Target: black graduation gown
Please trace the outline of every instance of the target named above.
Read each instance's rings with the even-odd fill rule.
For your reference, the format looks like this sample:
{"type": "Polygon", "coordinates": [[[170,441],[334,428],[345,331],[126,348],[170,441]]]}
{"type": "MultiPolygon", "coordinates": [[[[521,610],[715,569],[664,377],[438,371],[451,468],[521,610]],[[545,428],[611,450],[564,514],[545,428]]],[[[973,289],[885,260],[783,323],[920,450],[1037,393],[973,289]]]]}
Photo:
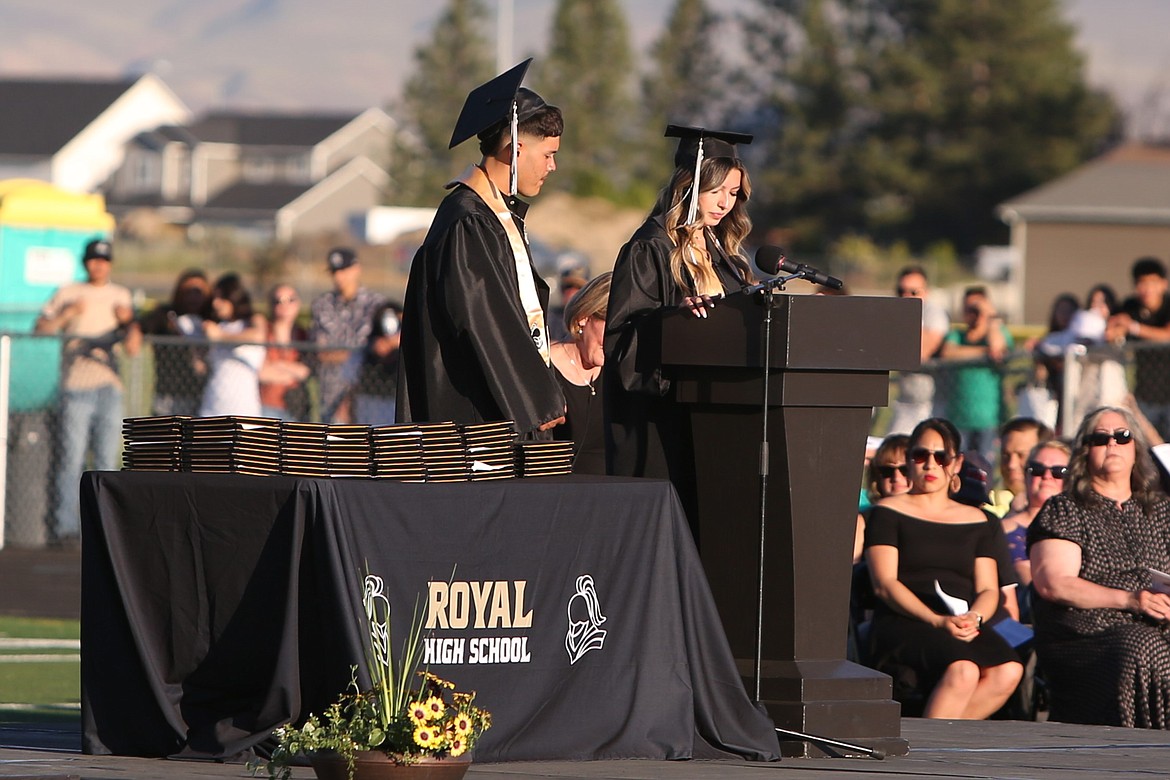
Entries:
{"type": "MultiPolygon", "coordinates": [[[[546,365],[529,335],[527,318],[520,301],[515,264],[507,233],[488,205],[468,187],[459,183],[442,202],[424,242],[414,257],[405,294],[397,414],[399,422],[452,421],[463,424],[511,419],[520,435],[531,434],[541,425],[564,415],[565,403],[551,369],[546,365]]],[[[542,308],[547,312],[549,288],[529,262],[542,308]]],[[[511,198],[518,223],[527,207],[523,202],[511,198]]]]}
{"type": "MultiPolygon", "coordinates": [[[[660,217],[651,216],[620,250],[613,272],[608,307],[603,374],[606,430],[607,469],[614,475],[670,479],[695,527],[694,460],[689,416],[686,408],[676,403],[669,378],[662,373],[660,350],[660,330],[656,311],[681,306],[687,293],[676,284],[670,272],[669,258],[673,247],[660,217]]],[[[715,252],[715,269],[726,293],[738,290],[748,282],[726,257],[715,252]]]]}

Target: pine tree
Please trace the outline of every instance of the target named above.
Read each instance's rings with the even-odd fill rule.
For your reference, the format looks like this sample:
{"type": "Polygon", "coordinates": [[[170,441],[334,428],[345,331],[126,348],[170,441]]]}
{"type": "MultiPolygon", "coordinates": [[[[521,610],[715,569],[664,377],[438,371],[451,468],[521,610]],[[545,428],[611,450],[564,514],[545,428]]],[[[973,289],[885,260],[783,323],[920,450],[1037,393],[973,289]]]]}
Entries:
{"type": "Polygon", "coordinates": [[[716,35],[719,20],[709,9],[705,0],[677,0],[663,32],[652,47],[650,69],[642,82],[642,107],[646,129],[645,153],[639,163],[639,179],[662,186],[672,170],[671,144],[662,140],[666,124],[678,124],[717,127],[722,121],[726,103],[726,71],[718,50],[716,35]]]}
{"type": "Polygon", "coordinates": [[[1057,0],[1020,0],[1010,3],[976,0],[756,0],[760,10],[746,30],[753,62],[764,63],[758,116],[763,128],[775,121],[782,130],[766,142],[773,168],[765,179],[768,221],[791,224],[806,245],[819,245],[850,232],[865,233],[887,242],[908,238],[917,247],[947,240],[965,253],[981,243],[1003,241],[1007,230],[992,215],[995,204],[1069,170],[1096,152],[1113,136],[1117,114],[1109,100],[1087,88],[1070,27],[1060,19],[1057,0]]]}
{"type": "Polygon", "coordinates": [[[617,0],[557,0],[547,60],[536,63],[538,91],[548,102],[561,107],[565,118],[565,129],[558,161],[560,172],[548,181],[556,188],[567,189],[579,195],[593,195],[620,199],[628,193],[633,179],[629,165],[632,141],[637,137],[637,122],[632,122],[631,76],[633,59],[625,16],[617,0]]]}
{"type": "Polygon", "coordinates": [[[442,186],[470,162],[479,159],[478,149],[468,152],[473,140],[454,150],[447,150],[451,134],[468,92],[493,77],[494,62],[490,40],[494,25],[483,0],[449,0],[448,7],[437,21],[430,41],[418,47],[414,52],[415,71],[406,84],[400,113],[408,136],[396,141],[391,173],[395,181],[395,199],[399,205],[434,205],[443,195],[442,186]]]}

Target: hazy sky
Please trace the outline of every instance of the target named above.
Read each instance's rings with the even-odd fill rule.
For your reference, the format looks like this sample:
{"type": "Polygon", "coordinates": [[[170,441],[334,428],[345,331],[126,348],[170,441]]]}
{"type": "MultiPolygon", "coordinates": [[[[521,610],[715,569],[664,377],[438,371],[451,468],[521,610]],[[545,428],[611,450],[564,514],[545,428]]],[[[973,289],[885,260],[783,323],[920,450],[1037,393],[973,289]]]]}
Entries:
{"type": "MultiPolygon", "coordinates": [[[[0,76],[109,76],[152,68],[196,111],[217,106],[299,109],[356,109],[383,104],[398,95],[416,46],[425,41],[446,0],[328,0],[79,0],[1,0],[0,23],[5,42],[0,48],[0,76]]],[[[1166,44],[1170,22],[1170,0],[1065,0],[1067,17],[1080,29],[1078,44],[1088,56],[1089,80],[1112,90],[1124,107],[1131,109],[1167,93],[1159,113],[1170,116],[1170,48],[1166,44]]],[[[515,25],[512,61],[543,51],[556,0],[513,0],[515,25]]],[[[674,0],[623,0],[636,47],[643,49],[657,36],[674,0]]],[[[711,0],[711,6],[723,10],[751,5],[751,0],[711,0]]]]}

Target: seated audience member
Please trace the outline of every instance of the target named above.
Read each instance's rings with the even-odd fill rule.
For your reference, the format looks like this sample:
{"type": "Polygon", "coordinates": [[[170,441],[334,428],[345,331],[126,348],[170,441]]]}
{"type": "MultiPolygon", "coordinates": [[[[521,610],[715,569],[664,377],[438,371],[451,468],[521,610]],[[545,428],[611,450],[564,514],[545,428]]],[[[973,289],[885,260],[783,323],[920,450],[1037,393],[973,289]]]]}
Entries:
{"type": "Polygon", "coordinates": [[[1025,491],[1026,486],[1025,467],[1029,455],[1036,445],[1053,439],[1053,431],[1041,421],[1027,417],[1016,417],[1004,424],[1000,430],[999,469],[1003,490],[992,491],[992,510],[1001,518],[1007,513],[1021,511],[1026,504],[1025,491]]]}
{"type": "Polygon", "coordinates": [[[859,563],[862,559],[866,521],[873,507],[883,498],[904,493],[911,489],[908,479],[909,467],[906,461],[906,453],[909,443],[909,434],[891,434],[883,439],[868,464],[866,473],[867,495],[870,505],[858,514],[853,563],[859,563]]]}
{"type": "Polygon", "coordinates": [[[984,719],[1000,709],[1016,689],[1024,670],[1017,654],[997,632],[983,627],[984,616],[990,618],[999,607],[1000,593],[995,548],[995,527],[980,509],[953,500],[949,493],[964,461],[959,453],[960,435],[949,421],[930,417],[913,430],[908,453],[910,492],[883,499],[873,510],[866,527],[866,558],[879,599],[869,639],[870,656],[876,669],[901,676],[902,669],[913,669],[918,689],[930,692],[922,715],[929,718],[984,719]]]}
{"type": "Polygon", "coordinates": [[[307,341],[308,332],[296,322],[301,309],[299,296],[292,286],[278,283],[272,290],[269,299],[271,313],[267,325],[265,360],[259,372],[259,388],[263,416],[293,421],[304,420],[307,415],[307,398],[303,385],[310,375],[310,369],[302,359],[301,351],[290,343],[307,341]]]}
{"type": "Polygon", "coordinates": [[[1026,541],[1027,530],[1047,500],[1052,496],[1062,492],[1065,482],[1071,451],[1068,445],[1058,440],[1051,440],[1039,444],[1029,453],[1024,470],[1024,490],[1025,504],[1021,510],[1009,512],[1002,521],[1005,536],[1020,585],[1018,592],[1021,620],[1026,623],[1031,623],[1030,592],[1032,576],[1026,541]]]}
{"type": "Polygon", "coordinates": [[[584,285],[570,300],[564,312],[563,320],[571,339],[553,345],[551,356],[558,383],[567,405],[566,423],[553,429],[554,439],[574,441],[573,473],[606,474],[602,386],[598,380],[604,363],[604,339],[611,275],[608,271],[584,285]]]}
{"type": "Polygon", "coordinates": [[[1170,596],[1155,589],[1150,570],[1170,571],[1170,500],[1159,490],[1158,475],[1144,437],[1131,413],[1119,407],[1103,407],[1089,414],[1078,429],[1063,492],[1049,498],[1027,531],[1035,597],[1033,607],[1037,651],[1050,691],[1051,719],[1058,721],[1160,729],[1170,728],[1170,637],[1167,632],[1170,596]]]}
{"type": "Polygon", "coordinates": [[[994,459],[996,452],[996,434],[1003,418],[1000,364],[1014,343],[991,301],[985,287],[968,287],[963,296],[962,314],[967,329],[948,333],[941,350],[944,359],[969,363],[953,369],[951,386],[946,394],[946,416],[961,432],[964,450],[971,449],[978,451],[989,462],[994,459]]]}

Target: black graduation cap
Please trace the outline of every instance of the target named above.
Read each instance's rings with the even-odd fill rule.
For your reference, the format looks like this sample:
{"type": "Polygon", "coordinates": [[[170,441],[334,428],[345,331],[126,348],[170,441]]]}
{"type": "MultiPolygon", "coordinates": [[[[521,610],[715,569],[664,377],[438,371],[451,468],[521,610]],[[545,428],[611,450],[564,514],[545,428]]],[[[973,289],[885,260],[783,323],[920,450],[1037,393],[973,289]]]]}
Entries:
{"type": "Polygon", "coordinates": [[[686,225],[693,223],[697,215],[698,199],[700,192],[700,175],[702,160],[712,157],[737,158],[736,144],[751,144],[753,135],[728,131],[719,131],[690,126],[668,125],[663,136],[681,138],[675,156],[675,168],[689,168],[693,166],[694,172],[686,225]]]}
{"type": "Polygon", "coordinates": [[[738,158],[735,147],[738,144],[751,144],[753,135],[737,132],[709,130],[705,128],[675,125],[668,125],[664,136],[681,138],[675,156],[675,167],[688,167],[694,164],[698,153],[700,143],[702,144],[703,158],[714,157],[738,158]]]}
{"type": "Polygon", "coordinates": [[[456,124],[448,148],[453,148],[466,140],[510,119],[513,103],[517,104],[517,122],[525,121],[546,105],[539,95],[520,86],[533,59],[530,58],[476,88],[468,95],[456,124]]]}

